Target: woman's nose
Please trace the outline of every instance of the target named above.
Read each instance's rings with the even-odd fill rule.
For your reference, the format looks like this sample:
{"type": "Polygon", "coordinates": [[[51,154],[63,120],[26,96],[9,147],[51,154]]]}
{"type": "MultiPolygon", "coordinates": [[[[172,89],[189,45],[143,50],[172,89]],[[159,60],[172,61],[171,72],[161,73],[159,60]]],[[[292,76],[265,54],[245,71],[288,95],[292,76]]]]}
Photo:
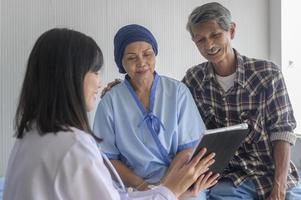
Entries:
{"type": "Polygon", "coordinates": [[[143,56],[138,56],[137,59],[137,65],[140,66],[144,66],[145,62],[145,58],[144,60],[143,56]]]}

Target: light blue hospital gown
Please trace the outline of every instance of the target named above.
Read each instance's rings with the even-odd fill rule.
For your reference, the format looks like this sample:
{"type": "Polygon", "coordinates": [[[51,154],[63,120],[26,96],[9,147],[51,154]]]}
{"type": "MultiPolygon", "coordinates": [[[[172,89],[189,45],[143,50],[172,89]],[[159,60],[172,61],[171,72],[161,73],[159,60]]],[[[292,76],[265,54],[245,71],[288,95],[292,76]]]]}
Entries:
{"type": "Polygon", "coordinates": [[[182,83],[178,81],[155,73],[154,81],[151,89],[150,100],[150,110],[147,112],[138,98],[131,85],[127,75],[124,81],[111,89],[103,98],[100,102],[97,109],[94,122],[94,133],[104,140],[100,145],[103,152],[111,159],[121,160],[125,164],[134,171],[135,174],[141,177],[148,182],[153,183],[159,182],[161,177],[163,176],[171,161],[179,151],[183,150],[190,147],[194,147],[206,128],[203,122],[188,88],[182,83]]]}

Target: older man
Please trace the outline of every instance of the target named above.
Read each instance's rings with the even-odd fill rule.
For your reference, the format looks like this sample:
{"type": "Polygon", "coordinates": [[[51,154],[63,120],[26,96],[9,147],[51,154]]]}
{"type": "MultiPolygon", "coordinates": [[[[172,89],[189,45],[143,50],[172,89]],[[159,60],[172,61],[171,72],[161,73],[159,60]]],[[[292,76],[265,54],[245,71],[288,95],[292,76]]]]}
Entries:
{"type": "Polygon", "coordinates": [[[247,121],[251,129],[249,134],[230,162],[218,184],[209,191],[209,199],[268,199],[272,200],[279,199],[301,199],[301,192],[298,175],[295,166],[290,160],[290,147],[295,143],[296,137],[293,131],[296,125],[291,105],[280,68],[271,62],[249,58],[240,54],[236,49],[232,48],[231,41],[235,35],[236,25],[231,19],[231,14],[229,10],[218,3],[209,3],[194,9],[188,18],[187,29],[200,52],[208,61],[191,68],[187,72],[183,81],[190,89],[207,128],[214,128],[227,126],[247,121]]]}

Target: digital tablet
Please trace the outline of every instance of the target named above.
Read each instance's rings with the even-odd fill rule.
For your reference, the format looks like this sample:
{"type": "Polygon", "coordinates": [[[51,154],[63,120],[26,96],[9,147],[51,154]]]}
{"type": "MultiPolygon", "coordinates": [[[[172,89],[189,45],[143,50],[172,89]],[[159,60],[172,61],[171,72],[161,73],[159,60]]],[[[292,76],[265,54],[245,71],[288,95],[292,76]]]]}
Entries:
{"type": "Polygon", "coordinates": [[[234,155],[236,151],[249,133],[248,125],[245,123],[240,124],[227,127],[214,129],[206,130],[203,136],[200,140],[197,146],[196,146],[192,155],[192,159],[200,150],[203,147],[207,148],[206,156],[212,152],[216,153],[215,158],[215,163],[209,167],[209,170],[216,173],[222,173],[224,169],[228,164],[231,159],[234,155]]]}

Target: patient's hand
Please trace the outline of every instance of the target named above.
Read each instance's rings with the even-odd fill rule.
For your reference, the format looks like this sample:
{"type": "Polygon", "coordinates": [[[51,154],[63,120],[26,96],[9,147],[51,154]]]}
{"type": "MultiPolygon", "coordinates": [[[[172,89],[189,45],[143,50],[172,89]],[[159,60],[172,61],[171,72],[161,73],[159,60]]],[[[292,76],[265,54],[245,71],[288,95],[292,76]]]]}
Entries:
{"type": "Polygon", "coordinates": [[[116,85],[120,83],[121,83],[122,80],[120,79],[115,79],[115,80],[107,84],[107,86],[102,90],[100,98],[101,96],[101,98],[109,91],[116,85]]]}
{"type": "Polygon", "coordinates": [[[217,173],[213,173],[210,171],[208,171],[200,176],[196,182],[185,192],[178,198],[181,199],[185,199],[189,197],[196,197],[200,194],[199,193],[213,186],[218,182],[219,174],[217,173]]]}

